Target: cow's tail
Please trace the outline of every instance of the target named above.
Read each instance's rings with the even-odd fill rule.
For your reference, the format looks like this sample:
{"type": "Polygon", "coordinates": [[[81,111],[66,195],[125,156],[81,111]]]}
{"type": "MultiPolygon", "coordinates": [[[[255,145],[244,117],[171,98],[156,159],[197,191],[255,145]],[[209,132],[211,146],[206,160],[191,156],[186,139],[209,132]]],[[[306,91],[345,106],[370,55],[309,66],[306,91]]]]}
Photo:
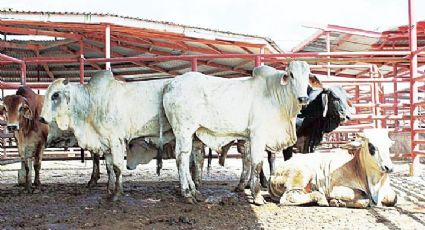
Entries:
{"type": "Polygon", "coordinates": [[[164,148],[163,131],[164,133],[164,121],[165,113],[164,109],[162,105],[162,99],[161,102],[159,106],[159,129],[159,146],[157,156],[157,172],[156,170],[158,177],[160,174],[160,172],[162,168],[162,163],[164,148]]]}

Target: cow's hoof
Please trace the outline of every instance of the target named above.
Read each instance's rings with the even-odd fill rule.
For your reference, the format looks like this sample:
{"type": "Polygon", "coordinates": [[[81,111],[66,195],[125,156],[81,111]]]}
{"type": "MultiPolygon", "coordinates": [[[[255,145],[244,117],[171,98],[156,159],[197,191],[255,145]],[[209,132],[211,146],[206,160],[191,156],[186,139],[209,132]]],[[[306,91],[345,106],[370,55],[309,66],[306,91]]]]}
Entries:
{"type": "Polygon", "coordinates": [[[317,203],[319,206],[324,207],[329,207],[329,204],[326,198],[321,198],[323,199],[319,199],[317,203]]]}
{"type": "Polygon", "coordinates": [[[113,194],[108,196],[108,201],[115,202],[117,202],[119,199],[119,194],[113,194]]]}
{"type": "Polygon", "coordinates": [[[260,206],[265,204],[266,203],[264,198],[262,198],[264,197],[260,195],[256,197],[253,202],[254,204],[260,206]]]}
{"type": "Polygon", "coordinates": [[[201,193],[199,191],[195,191],[194,193],[194,197],[197,202],[202,202],[206,200],[206,197],[201,193]]]}
{"type": "Polygon", "coordinates": [[[260,181],[261,187],[264,188],[268,188],[268,184],[267,180],[263,181],[260,181]]]}
{"type": "Polygon", "coordinates": [[[88,182],[87,187],[90,188],[95,187],[97,184],[97,179],[92,179],[88,182]]]}
{"type": "Polygon", "coordinates": [[[244,187],[236,186],[238,187],[235,187],[234,191],[238,193],[240,193],[244,192],[244,187]]]}
{"type": "Polygon", "coordinates": [[[197,204],[198,202],[196,199],[196,198],[189,196],[191,197],[185,197],[185,203],[192,204],[197,204]]]}
{"type": "Polygon", "coordinates": [[[39,188],[41,186],[41,182],[39,181],[35,181],[34,184],[35,187],[39,188]]]}
{"type": "Polygon", "coordinates": [[[333,199],[329,201],[329,206],[332,207],[339,207],[339,203],[338,200],[334,199],[333,199]]]}
{"type": "Polygon", "coordinates": [[[114,190],[116,189],[112,188],[107,188],[107,192],[108,196],[110,196],[114,195],[114,190]]]}
{"type": "Polygon", "coordinates": [[[27,187],[26,189],[25,187],[24,193],[28,194],[32,194],[33,191],[31,187],[27,187]]]}

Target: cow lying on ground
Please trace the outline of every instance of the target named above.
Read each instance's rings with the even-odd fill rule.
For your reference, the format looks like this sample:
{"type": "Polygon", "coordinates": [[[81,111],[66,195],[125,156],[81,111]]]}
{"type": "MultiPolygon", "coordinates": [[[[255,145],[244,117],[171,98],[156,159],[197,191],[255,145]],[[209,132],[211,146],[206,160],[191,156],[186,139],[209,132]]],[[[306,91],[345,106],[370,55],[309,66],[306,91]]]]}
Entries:
{"type": "Polygon", "coordinates": [[[189,161],[194,135],[198,137],[202,142],[215,151],[219,151],[221,147],[235,140],[242,140],[249,141],[251,168],[253,175],[251,185],[251,189],[255,204],[263,204],[264,200],[259,192],[258,175],[262,168],[262,160],[265,149],[277,152],[294,144],[296,140],[295,125],[295,119],[301,108],[308,101],[307,88],[311,74],[307,62],[294,61],[288,64],[287,71],[279,71],[267,65],[253,69],[253,78],[237,79],[226,79],[214,77],[192,72],[181,75],[172,80],[164,89],[163,103],[166,115],[171,125],[176,138],[176,156],[180,179],[181,191],[184,197],[190,202],[196,202],[197,190],[189,172],[189,161]]]}
{"type": "Polygon", "coordinates": [[[108,175],[108,186],[107,190],[113,200],[117,200],[122,191],[122,170],[124,170],[124,156],[126,152],[128,143],[132,140],[139,137],[158,139],[159,146],[174,138],[166,135],[171,128],[163,112],[162,105],[162,94],[164,86],[170,79],[126,83],[114,79],[112,72],[108,71],[98,71],[86,85],[70,84],[64,79],[59,79],[53,82],[47,90],[41,117],[46,122],[56,121],[60,129],[73,131],[80,146],[98,155],[104,154],[108,175]],[[161,137],[161,133],[166,134],[161,137]]]}
{"type": "Polygon", "coordinates": [[[25,188],[29,193],[32,190],[31,185],[31,178],[32,158],[34,158],[34,169],[35,173],[34,184],[37,187],[41,185],[39,176],[40,172],[42,157],[45,147],[67,147],[76,146],[76,141],[71,132],[58,130],[54,124],[50,127],[40,122],[39,117],[43,104],[44,97],[35,93],[28,87],[20,87],[17,91],[16,95],[10,95],[5,97],[2,105],[0,105],[0,109],[5,115],[7,122],[7,129],[12,132],[13,131],[17,142],[18,150],[21,160],[21,169],[18,174],[18,183],[24,182],[25,188]]]}
{"type": "Polygon", "coordinates": [[[314,153],[306,155],[302,154],[298,154],[286,161],[274,172],[270,178],[269,187],[269,192],[272,199],[278,201],[282,205],[299,205],[311,203],[316,203],[321,206],[343,206],[360,208],[364,208],[370,205],[370,200],[377,205],[394,206],[397,200],[397,196],[390,186],[389,173],[394,169],[389,154],[389,149],[392,143],[388,136],[388,131],[381,129],[371,129],[369,130],[364,130],[364,134],[360,134],[357,140],[348,144],[342,149],[338,149],[331,153],[314,153]]]}

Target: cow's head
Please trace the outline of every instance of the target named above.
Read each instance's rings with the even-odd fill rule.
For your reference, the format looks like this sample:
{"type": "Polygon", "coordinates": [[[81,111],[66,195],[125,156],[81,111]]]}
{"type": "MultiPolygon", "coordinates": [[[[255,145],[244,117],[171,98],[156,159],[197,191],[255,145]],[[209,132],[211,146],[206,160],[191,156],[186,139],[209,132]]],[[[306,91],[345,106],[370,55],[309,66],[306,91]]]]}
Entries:
{"type": "Polygon", "coordinates": [[[44,102],[41,115],[39,120],[44,123],[49,123],[55,121],[60,129],[67,130],[69,126],[70,122],[70,95],[71,85],[69,84],[67,79],[58,79],[53,82],[48,88],[45,95],[44,102]]]}
{"type": "Polygon", "coordinates": [[[309,84],[314,87],[321,87],[321,83],[315,75],[311,74],[309,66],[306,61],[293,61],[288,64],[286,71],[278,70],[274,69],[273,67],[265,66],[258,67],[253,70],[253,77],[261,76],[276,75],[280,78],[280,85],[286,88],[290,94],[294,95],[299,105],[303,105],[307,104],[309,100],[308,96],[307,91],[309,84]]]}
{"type": "Polygon", "coordinates": [[[364,164],[367,164],[367,167],[373,168],[382,172],[388,173],[393,171],[393,165],[390,157],[390,153],[389,149],[394,142],[389,138],[387,129],[365,129],[363,132],[364,137],[368,138],[368,148],[369,156],[365,156],[365,160],[364,164]]]}
{"type": "Polygon", "coordinates": [[[309,102],[309,98],[307,93],[307,89],[309,85],[315,86],[320,86],[320,82],[315,75],[311,74],[309,66],[305,61],[293,61],[288,64],[288,66],[286,70],[286,74],[282,76],[281,85],[287,85],[291,91],[296,97],[300,105],[304,105],[309,102]]]}
{"type": "Polygon", "coordinates": [[[323,117],[329,117],[333,118],[338,119],[338,122],[343,122],[347,120],[351,119],[351,115],[350,108],[352,105],[348,95],[344,89],[340,86],[334,86],[323,90],[322,95],[321,93],[322,107],[324,108],[323,113],[323,117]]]}
{"type": "Polygon", "coordinates": [[[157,149],[150,145],[142,138],[136,138],[129,142],[127,146],[127,168],[128,170],[132,170],[136,169],[137,165],[142,164],[146,164],[150,162],[153,158],[157,156],[157,149]]]}
{"type": "Polygon", "coordinates": [[[0,105],[0,110],[2,114],[4,114],[5,117],[7,121],[7,129],[10,131],[15,131],[19,130],[21,121],[23,121],[23,119],[27,119],[32,120],[33,118],[33,114],[26,98],[18,95],[10,95],[5,97],[3,101],[0,105]]]}

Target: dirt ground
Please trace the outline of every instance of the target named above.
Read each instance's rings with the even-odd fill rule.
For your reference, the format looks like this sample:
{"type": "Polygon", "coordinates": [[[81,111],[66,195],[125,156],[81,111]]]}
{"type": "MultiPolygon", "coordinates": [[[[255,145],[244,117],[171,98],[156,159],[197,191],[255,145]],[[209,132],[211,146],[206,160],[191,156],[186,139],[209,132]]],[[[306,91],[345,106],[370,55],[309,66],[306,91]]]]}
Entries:
{"type": "MultiPolygon", "coordinates": [[[[41,178],[42,187],[33,194],[26,194],[21,187],[16,186],[18,164],[0,166],[0,229],[425,229],[425,202],[421,194],[413,194],[402,187],[410,183],[425,191],[425,175],[424,171],[413,181],[407,176],[408,164],[397,164],[393,179],[400,188],[396,190],[400,194],[398,206],[391,208],[380,208],[376,207],[362,210],[341,208],[305,207],[279,207],[271,201],[261,207],[249,204],[250,195],[247,189],[243,195],[232,192],[237,183],[241,169],[241,159],[227,159],[225,167],[218,166],[218,159],[213,159],[213,164],[209,174],[205,171],[201,192],[207,197],[207,201],[194,205],[183,203],[179,191],[178,179],[174,160],[165,160],[161,176],[157,176],[155,172],[156,165],[154,161],[147,165],[139,165],[137,169],[132,171],[126,170],[124,174],[124,194],[118,202],[113,203],[106,200],[106,174],[104,165],[101,166],[102,174],[98,186],[90,189],[85,187],[91,172],[91,162],[82,163],[77,161],[43,162],[41,178]]],[[[267,192],[263,191],[267,200],[267,192]]]]}

